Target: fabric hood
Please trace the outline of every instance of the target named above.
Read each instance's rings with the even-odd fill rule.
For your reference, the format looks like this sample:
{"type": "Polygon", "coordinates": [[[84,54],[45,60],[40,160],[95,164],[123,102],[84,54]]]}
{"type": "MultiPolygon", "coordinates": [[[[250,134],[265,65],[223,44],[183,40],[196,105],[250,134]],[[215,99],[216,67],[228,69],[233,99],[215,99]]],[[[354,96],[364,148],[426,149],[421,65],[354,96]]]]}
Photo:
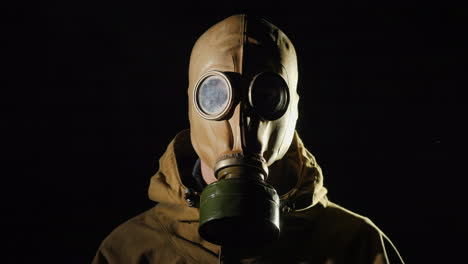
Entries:
{"type": "MultiPolygon", "coordinates": [[[[317,163],[314,156],[305,148],[302,141],[296,131],[291,145],[286,154],[282,159],[277,161],[269,167],[270,173],[267,182],[277,190],[284,209],[282,210],[293,211],[304,210],[313,206],[320,202],[326,205],[327,201],[326,195],[327,191],[323,184],[323,177],[321,169],[317,163]]],[[[183,206],[188,206],[185,195],[188,188],[184,184],[184,178],[188,177],[192,177],[192,170],[197,157],[190,140],[190,130],[184,130],[177,135],[168,146],[166,151],[159,160],[159,170],[151,179],[148,193],[151,200],[159,203],[183,206]]]]}

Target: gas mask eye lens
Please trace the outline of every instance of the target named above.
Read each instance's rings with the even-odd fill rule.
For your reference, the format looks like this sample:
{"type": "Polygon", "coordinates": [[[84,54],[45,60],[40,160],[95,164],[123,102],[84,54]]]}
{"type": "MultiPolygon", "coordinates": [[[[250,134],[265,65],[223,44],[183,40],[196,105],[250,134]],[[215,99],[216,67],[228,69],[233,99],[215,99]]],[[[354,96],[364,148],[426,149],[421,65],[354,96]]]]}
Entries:
{"type": "Polygon", "coordinates": [[[211,76],[204,80],[204,81],[201,85],[198,95],[198,99],[200,103],[201,109],[206,113],[210,115],[217,115],[226,107],[228,99],[228,88],[226,82],[220,78],[216,76],[211,76]]]}
{"type": "Polygon", "coordinates": [[[281,76],[273,72],[264,72],[255,76],[251,83],[249,90],[249,101],[250,105],[258,115],[267,120],[274,120],[279,118],[286,112],[289,102],[289,92],[287,84],[281,76]]]}
{"type": "Polygon", "coordinates": [[[228,80],[225,76],[220,73],[213,73],[201,78],[201,80],[196,87],[195,92],[195,104],[196,108],[200,114],[205,118],[211,120],[219,120],[228,112],[231,102],[232,94],[232,90],[230,84],[228,80]]]}

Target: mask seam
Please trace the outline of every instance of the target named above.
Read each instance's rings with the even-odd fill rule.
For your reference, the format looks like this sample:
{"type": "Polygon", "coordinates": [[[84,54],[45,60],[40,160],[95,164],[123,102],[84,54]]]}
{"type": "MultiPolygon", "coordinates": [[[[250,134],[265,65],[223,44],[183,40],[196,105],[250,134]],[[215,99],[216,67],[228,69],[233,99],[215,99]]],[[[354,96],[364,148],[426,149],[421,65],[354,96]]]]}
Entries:
{"type": "Polygon", "coordinates": [[[240,56],[241,62],[239,66],[238,72],[243,73],[244,55],[246,51],[247,37],[247,16],[245,13],[242,18],[241,29],[242,34],[241,43],[240,42],[241,46],[240,56]]]}

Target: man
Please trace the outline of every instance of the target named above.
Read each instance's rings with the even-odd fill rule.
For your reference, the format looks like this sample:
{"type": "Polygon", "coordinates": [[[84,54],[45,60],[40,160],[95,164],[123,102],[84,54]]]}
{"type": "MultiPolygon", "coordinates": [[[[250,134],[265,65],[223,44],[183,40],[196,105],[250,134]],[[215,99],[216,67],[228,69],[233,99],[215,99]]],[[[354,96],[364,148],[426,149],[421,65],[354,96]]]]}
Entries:
{"type": "Polygon", "coordinates": [[[389,255],[385,247],[384,234],[369,220],[328,201],[321,170],[311,153],[307,151],[295,129],[298,112],[297,106],[299,97],[296,91],[298,76],[296,55],[293,44],[282,31],[265,20],[244,15],[234,15],[213,26],[198,39],[192,51],[189,69],[189,108],[190,130],[180,132],[169,145],[165,154],[161,157],[159,171],[152,177],[148,197],[158,203],[155,207],[121,225],[102,242],[93,262],[97,263],[389,263],[389,255]]]}

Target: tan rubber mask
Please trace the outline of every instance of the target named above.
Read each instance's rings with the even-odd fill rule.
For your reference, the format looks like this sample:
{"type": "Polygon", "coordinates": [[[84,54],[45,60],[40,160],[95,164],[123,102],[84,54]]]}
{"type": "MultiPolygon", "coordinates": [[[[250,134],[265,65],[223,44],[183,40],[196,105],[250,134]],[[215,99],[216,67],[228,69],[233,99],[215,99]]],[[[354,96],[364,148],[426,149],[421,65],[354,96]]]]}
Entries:
{"type": "Polygon", "coordinates": [[[233,244],[248,237],[257,237],[259,241],[274,240],[279,234],[279,198],[274,188],[265,183],[268,173],[268,167],[283,157],[291,144],[298,115],[297,103],[299,99],[296,90],[298,76],[296,54],[292,43],[282,31],[265,20],[243,15],[234,15],[209,28],[197,41],[192,51],[189,72],[189,114],[192,144],[202,163],[212,169],[218,181],[207,186],[202,193],[200,203],[200,234],[207,240],[220,245],[233,244]]]}

